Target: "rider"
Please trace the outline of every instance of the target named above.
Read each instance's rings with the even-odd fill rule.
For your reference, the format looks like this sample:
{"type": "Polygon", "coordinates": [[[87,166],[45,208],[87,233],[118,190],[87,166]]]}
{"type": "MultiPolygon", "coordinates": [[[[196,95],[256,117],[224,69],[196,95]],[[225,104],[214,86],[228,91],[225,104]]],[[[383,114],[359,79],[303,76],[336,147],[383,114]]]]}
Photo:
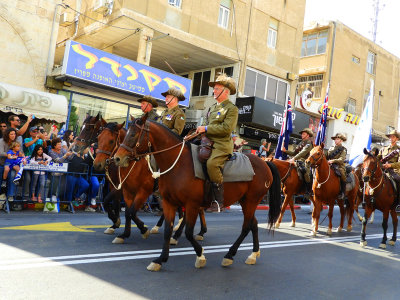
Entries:
{"type": "Polygon", "coordinates": [[[391,177],[397,181],[399,181],[400,178],[398,174],[400,174],[400,164],[399,160],[400,158],[399,151],[400,153],[400,148],[397,144],[398,140],[399,142],[400,134],[396,130],[392,130],[389,134],[385,135],[390,139],[391,143],[390,145],[382,148],[379,152],[378,157],[377,155],[378,160],[384,159],[383,169],[391,175],[391,177]]]}
{"type": "Polygon", "coordinates": [[[184,129],[185,123],[185,114],[182,109],[179,108],[178,101],[184,101],[185,97],[179,89],[175,88],[170,88],[167,92],[161,93],[165,98],[166,106],[167,104],[167,109],[161,114],[160,122],[177,134],[180,135],[184,129]]]}
{"type": "Polygon", "coordinates": [[[207,126],[201,126],[197,127],[196,133],[206,133],[206,135],[210,140],[214,142],[213,149],[210,157],[207,161],[207,171],[211,181],[215,199],[218,203],[219,207],[223,205],[223,179],[222,170],[226,160],[233,154],[233,142],[231,134],[235,129],[238,121],[238,108],[229,100],[229,96],[236,94],[236,82],[225,74],[222,74],[217,77],[216,81],[207,83],[211,87],[213,87],[214,93],[214,98],[216,99],[217,103],[209,110],[206,121],[207,126]]]}
{"type": "Polygon", "coordinates": [[[342,144],[343,141],[344,143],[347,139],[345,135],[340,133],[336,133],[336,135],[331,137],[332,140],[334,140],[335,145],[329,148],[327,156],[328,164],[332,165],[336,165],[339,170],[341,175],[340,180],[340,191],[338,199],[344,199],[346,188],[346,169],[345,162],[346,158],[347,150],[342,144]]]}
{"type": "Polygon", "coordinates": [[[147,119],[150,120],[157,121],[160,117],[156,112],[155,108],[158,107],[158,103],[157,103],[156,99],[149,95],[147,95],[142,98],[137,100],[137,101],[141,103],[141,109],[143,113],[143,115],[147,113],[148,115],[147,119]]]}
{"type": "Polygon", "coordinates": [[[309,154],[313,147],[311,139],[313,136],[313,131],[309,128],[305,128],[299,132],[301,135],[302,140],[293,151],[287,150],[283,144],[281,150],[287,154],[293,157],[288,161],[292,163],[296,161],[300,161],[300,164],[304,166],[305,171],[304,174],[304,179],[306,184],[307,193],[311,193],[311,175],[310,168],[306,166],[304,162],[308,158],[309,154]]]}

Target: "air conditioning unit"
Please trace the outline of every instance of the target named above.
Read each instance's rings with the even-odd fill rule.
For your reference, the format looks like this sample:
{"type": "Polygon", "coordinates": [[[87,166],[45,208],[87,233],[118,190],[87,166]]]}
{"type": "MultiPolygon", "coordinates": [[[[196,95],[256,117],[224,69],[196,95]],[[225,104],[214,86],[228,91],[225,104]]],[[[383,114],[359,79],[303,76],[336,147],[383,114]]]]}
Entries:
{"type": "Polygon", "coordinates": [[[74,21],[73,16],[72,14],[65,12],[62,15],[61,13],[60,20],[60,26],[64,26],[65,27],[71,25],[73,22],[74,21]]]}
{"type": "Polygon", "coordinates": [[[108,4],[108,0],[95,0],[94,4],[93,9],[95,12],[103,14],[109,9],[108,4]]]}

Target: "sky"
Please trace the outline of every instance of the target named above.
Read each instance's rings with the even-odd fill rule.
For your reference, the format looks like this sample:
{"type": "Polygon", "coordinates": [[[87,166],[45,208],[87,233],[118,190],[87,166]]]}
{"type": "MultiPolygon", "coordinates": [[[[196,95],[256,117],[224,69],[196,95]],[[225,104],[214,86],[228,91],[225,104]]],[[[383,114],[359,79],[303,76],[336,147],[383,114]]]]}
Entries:
{"type": "MultiPolygon", "coordinates": [[[[337,20],[364,36],[372,40],[372,34],[373,24],[371,19],[374,17],[374,3],[378,0],[306,0],[305,21],[305,27],[310,21],[325,20],[337,20]]],[[[380,11],[378,17],[378,25],[376,43],[391,53],[400,58],[400,40],[398,30],[400,26],[400,19],[399,15],[400,9],[400,0],[379,0],[380,11]]]]}

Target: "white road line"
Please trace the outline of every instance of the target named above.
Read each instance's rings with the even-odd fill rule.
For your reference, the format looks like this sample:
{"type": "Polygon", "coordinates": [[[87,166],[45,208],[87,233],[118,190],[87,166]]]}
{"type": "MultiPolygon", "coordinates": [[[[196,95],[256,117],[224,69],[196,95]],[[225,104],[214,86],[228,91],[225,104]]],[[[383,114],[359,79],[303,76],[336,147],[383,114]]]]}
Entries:
{"type": "MultiPolygon", "coordinates": [[[[0,270],[12,270],[51,267],[66,265],[84,264],[106,262],[130,260],[145,259],[158,257],[161,252],[161,249],[156,249],[152,250],[128,251],[123,252],[101,253],[50,257],[32,258],[20,259],[0,260],[0,270]]],[[[304,239],[280,241],[266,242],[260,243],[260,248],[262,249],[320,244],[328,243],[329,244],[336,244],[346,242],[357,241],[361,238],[358,236],[352,236],[350,237],[343,237],[312,239],[304,239]]],[[[195,253],[192,247],[186,247],[184,248],[174,248],[170,249],[170,256],[194,255],[195,253]]],[[[204,254],[223,252],[228,252],[230,245],[218,245],[214,246],[204,246],[204,254]]],[[[252,250],[252,243],[243,243],[239,249],[239,251],[248,250],[252,250]]],[[[381,238],[383,234],[376,234],[372,235],[368,235],[367,240],[381,238]]]]}

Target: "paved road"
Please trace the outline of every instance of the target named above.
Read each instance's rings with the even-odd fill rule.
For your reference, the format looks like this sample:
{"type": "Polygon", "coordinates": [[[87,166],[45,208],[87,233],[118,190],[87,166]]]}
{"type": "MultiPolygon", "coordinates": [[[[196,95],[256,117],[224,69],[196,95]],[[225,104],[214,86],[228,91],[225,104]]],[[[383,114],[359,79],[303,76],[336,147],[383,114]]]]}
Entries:
{"type": "MultiPolygon", "coordinates": [[[[377,213],[374,224],[368,225],[368,246],[363,250],[359,245],[360,224],[356,220],[353,233],[334,233],[331,238],[325,237],[327,219],[320,228],[321,234],[312,239],[308,237],[310,216],[303,210],[297,210],[298,221],[296,229],[289,227],[289,214],[285,215],[284,222],[274,235],[267,234],[266,228],[267,211],[257,211],[260,229],[261,256],[253,267],[243,263],[251,252],[251,236],[247,237],[237,254],[233,265],[228,268],[221,268],[220,263],[229,246],[238,237],[242,221],[241,211],[235,211],[219,214],[207,214],[208,234],[203,242],[207,264],[205,268],[200,270],[194,268],[195,256],[187,240],[183,237],[178,245],[174,246],[169,260],[158,273],[148,272],[146,267],[154,257],[158,256],[162,241],[162,235],[153,235],[144,241],[135,227],[132,236],[122,245],[110,244],[114,237],[102,233],[109,223],[105,215],[94,213],[87,213],[48,215],[35,212],[14,212],[9,215],[0,212],[0,299],[241,299],[398,299],[400,294],[399,282],[400,276],[400,244],[383,250],[378,248],[382,232],[381,227],[382,215],[377,213]]],[[[156,223],[157,217],[141,213],[142,220],[151,227],[156,223]]],[[[338,211],[334,212],[334,225],[338,225],[338,211]]],[[[388,232],[393,232],[390,224],[388,232]]]]}

